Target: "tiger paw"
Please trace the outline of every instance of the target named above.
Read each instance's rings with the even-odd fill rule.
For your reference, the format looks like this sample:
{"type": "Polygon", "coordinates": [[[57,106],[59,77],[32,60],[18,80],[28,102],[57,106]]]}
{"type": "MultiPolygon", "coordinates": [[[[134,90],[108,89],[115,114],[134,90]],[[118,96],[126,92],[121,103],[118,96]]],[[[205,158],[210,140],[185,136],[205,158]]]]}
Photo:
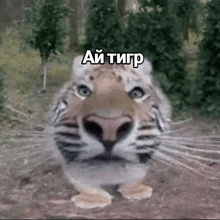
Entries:
{"type": "Polygon", "coordinates": [[[143,185],[144,184],[138,183],[134,183],[136,184],[128,185],[123,185],[120,187],[118,191],[122,193],[123,197],[129,199],[136,199],[138,200],[150,198],[152,194],[153,189],[151,187],[143,185]]]}
{"type": "Polygon", "coordinates": [[[71,199],[71,201],[73,201],[76,207],[87,209],[98,208],[102,208],[106,206],[111,204],[112,200],[112,196],[110,194],[106,193],[104,195],[96,194],[82,194],[75,196],[74,195],[71,199]]]}

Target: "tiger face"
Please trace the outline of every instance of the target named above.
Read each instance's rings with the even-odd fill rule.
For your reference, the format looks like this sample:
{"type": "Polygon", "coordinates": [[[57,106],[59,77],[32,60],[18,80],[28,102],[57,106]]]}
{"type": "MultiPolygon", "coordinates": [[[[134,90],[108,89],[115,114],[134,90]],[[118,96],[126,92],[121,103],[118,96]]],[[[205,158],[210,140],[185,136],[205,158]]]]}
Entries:
{"type": "Polygon", "coordinates": [[[96,186],[110,184],[115,184],[132,181],[136,179],[142,179],[146,173],[146,167],[154,151],[160,144],[159,135],[169,129],[170,117],[170,106],[166,98],[161,91],[155,84],[152,77],[152,68],[150,62],[146,60],[137,70],[130,65],[93,65],[89,64],[85,65],[81,64],[83,57],[79,56],[73,62],[72,78],[71,82],[66,85],[56,100],[53,110],[53,116],[54,138],[56,145],[64,161],[64,170],[69,179],[74,183],[81,182],[96,186]]]}
{"type": "Polygon", "coordinates": [[[130,65],[93,65],[89,64],[85,65],[81,64],[82,56],[75,58],[73,63],[72,82],[65,87],[53,110],[54,113],[53,124],[55,128],[55,139],[57,146],[68,164],[75,161],[82,162],[91,162],[108,163],[115,162],[146,163],[159,143],[157,138],[160,133],[168,129],[170,117],[170,108],[167,100],[159,89],[154,84],[151,73],[152,69],[150,62],[146,60],[138,69],[134,68],[130,65]]]}
{"type": "MultiPolygon", "coordinates": [[[[79,56],[73,61],[72,77],[71,82],[64,87],[56,98],[53,109],[53,126],[54,130],[53,134],[56,147],[62,159],[64,173],[73,184],[80,194],[71,199],[77,207],[86,208],[102,207],[111,204],[112,196],[102,188],[107,185],[117,185],[119,191],[125,199],[145,199],[150,197],[152,193],[152,188],[143,184],[143,181],[153,155],[156,162],[168,163],[176,166],[185,168],[198,174],[216,176],[215,172],[200,161],[210,161],[215,162],[220,160],[209,159],[204,156],[198,156],[194,154],[200,152],[204,154],[217,153],[218,155],[220,151],[216,151],[188,146],[189,142],[186,138],[180,139],[174,136],[169,135],[174,131],[169,131],[171,120],[171,111],[169,103],[165,96],[155,83],[152,76],[152,67],[149,61],[145,60],[138,68],[134,68],[130,65],[101,65],[81,64],[83,57],[79,56]]],[[[206,146],[202,139],[196,146],[206,146]]],[[[219,147],[218,142],[217,145],[211,144],[215,147],[219,147]]]]}

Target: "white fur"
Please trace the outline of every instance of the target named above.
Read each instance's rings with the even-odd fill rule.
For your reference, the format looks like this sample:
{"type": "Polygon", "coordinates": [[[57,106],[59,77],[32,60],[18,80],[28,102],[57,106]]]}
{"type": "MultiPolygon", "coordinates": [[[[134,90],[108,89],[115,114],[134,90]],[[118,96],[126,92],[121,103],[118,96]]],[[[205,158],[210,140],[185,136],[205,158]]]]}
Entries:
{"type": "Polygon", "coordinates": [[[80,184],[78,183],[88,184],[94,187],[100,188],[102,185],[121,184],[138,181],[142,180],[145,176],[147,171],[147,166],[144,164],[119,163],[113,162],[108,164],[100,163],[89,164],[87,163],[80,163],[74,162],[69,165],[64,167],[64,170],[67,176],[71,181],[74,184],[80,184]]]}

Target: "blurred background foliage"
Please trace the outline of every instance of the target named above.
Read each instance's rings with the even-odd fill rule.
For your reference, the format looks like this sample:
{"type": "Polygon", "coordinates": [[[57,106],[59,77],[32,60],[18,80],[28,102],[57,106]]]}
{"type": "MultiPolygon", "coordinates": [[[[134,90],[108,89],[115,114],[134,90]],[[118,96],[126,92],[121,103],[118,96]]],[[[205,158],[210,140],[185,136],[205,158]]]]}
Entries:
{"type": "Polygon", "coordinates": [[[163,89],[169,96],[173,105],[177,110],[182,108],[188,103],[189,87],[188,76],[185,67],[185,60],[180,56],[181,44],[181,34],[180,25],[177,18],[173,15],[163,13],[163,8],[156,4],[150,7],[143,4],[140,11],[135,13],[131,11],[128,15],[127,22],[127,26],[125,34],[126,44],[127,51],[140,52],[152,62],[155,76],[163,89]]]}
{"type": "Polygon", "coordinates": [[[220,0],[213,0],[206,5],[207,10],[207,16],[205,20],[205,26],[203,34],[203,38],[199,44],[198,63],[198,67],[196,73],[195,81],[194,86],[194,92],[195,96],[193,96],[193,102],[197,107],[201,109],[201,111],[217,117],[220,116],[220,55],[220,0]]]}
{"type": "Polygon", "coordinates": [[[123,33],[125,29],[121,18],[119,13],[116,8],[115,0],[93,0],[90,9],[88,17],[85,28],[85,34],[86,38],[83,46],[84,51],[89,50],[95,51],[95,49],[101,49],[106,52],[124,52],[124,35],[123,33]]]}
{"type": "MultiPolygon", "coordinates": [[[[80,53],[84,53],[88,49],[102,49],[106,52],[142,52],[153,64],[155,77],[171,100],[174,111],[178,113],[183,110],[197,108],[203,112],[218,117],[220,113],[219,101],[220,69],[219,62],[220,42],[220,28],[219,24],[220,18],[220,0],[207,1],[203,0],[80,0],[52,0],[54,5],[58,4],[69,8],[70,14],[65,19],[59,30],[51,25],[51,34],[58,31],[63,37],[58,49],[55,54],[51,54],[48,70],[48,87],[57,87],[69,80],[72,58],[80,53]],[[65,36],[61,34],[65,32],[65,36]]],[[[23,108],[25,98],[39,93],[42,83],[41,59],[39,50],[30,46],[30,33],[41,28],[47,22],[52,24],[53,20],[46,15],[36,26],[31,21],[30,11],[37,3],[41,11],[41,0],[34,1],[30,0],[0,0],[0,104],[10,102],[19,109],[23,108]]],[[[54,12],[49,6],[47,13],[54,12]]],[[[43,33],[42,38],[47,37],[43,33]]]]}

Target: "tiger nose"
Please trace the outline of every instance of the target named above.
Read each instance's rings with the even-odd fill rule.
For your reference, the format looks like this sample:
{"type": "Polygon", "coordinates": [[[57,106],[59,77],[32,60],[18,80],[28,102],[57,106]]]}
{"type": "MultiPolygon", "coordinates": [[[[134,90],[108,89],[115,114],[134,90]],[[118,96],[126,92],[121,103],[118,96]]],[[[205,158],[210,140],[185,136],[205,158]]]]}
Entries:
{"type": "Polygon", "coordinates": [[[130,131],[132,126],[132,120],[130,117],[126,116],[122,116],[115,118],[106,118],[94,115],[85,118],[83,124],[86,131],[94,136],[103,142],[115,142],[121,139],[127,135],[130,131]]]}

